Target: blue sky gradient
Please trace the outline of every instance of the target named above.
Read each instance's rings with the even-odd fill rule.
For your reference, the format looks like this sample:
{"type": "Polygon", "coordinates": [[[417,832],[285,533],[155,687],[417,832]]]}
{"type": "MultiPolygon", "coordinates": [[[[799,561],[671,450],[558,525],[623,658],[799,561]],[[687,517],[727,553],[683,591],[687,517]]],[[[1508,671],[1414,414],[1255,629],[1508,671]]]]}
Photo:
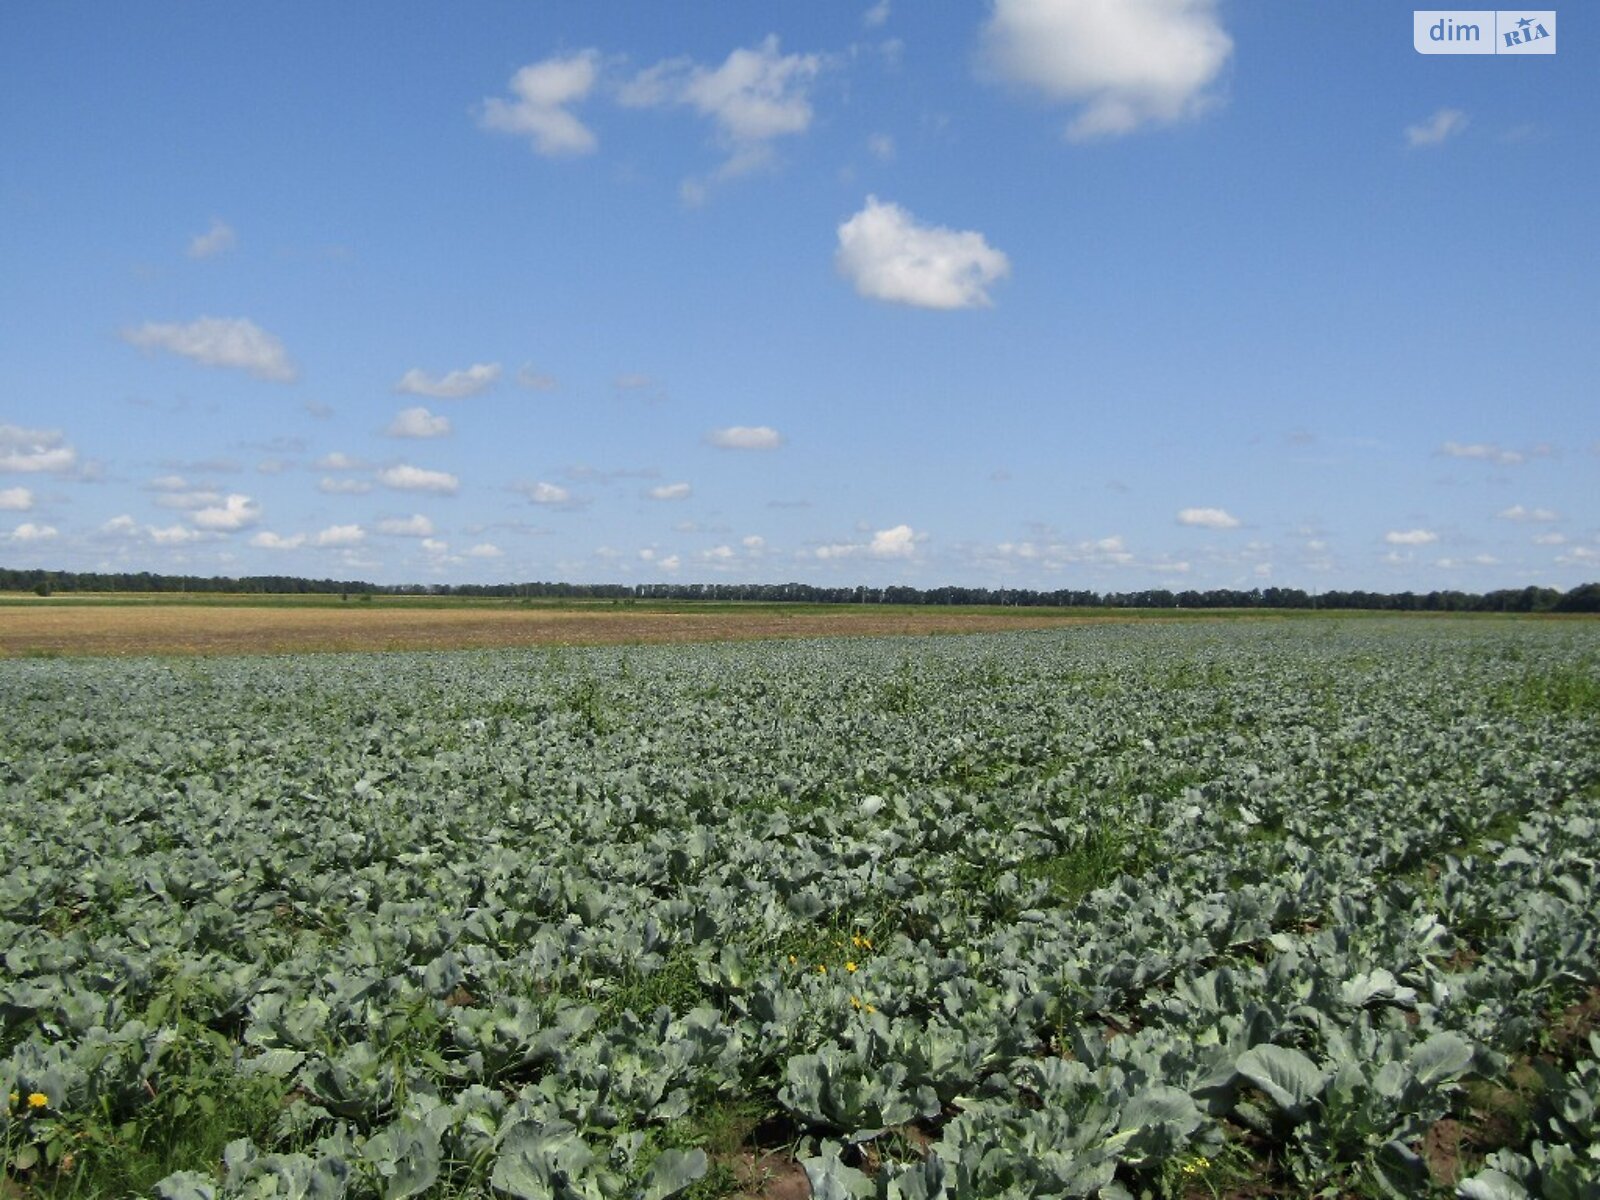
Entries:
{"type": "Polygon", "coordinates": [[[1371,1],[1325,6],[1183,0],[1009,0],[973,7],[893,3],[798,6],[525,3],[241,6],[13,5],[0,18],[0,562],[17,567],[359,577],[382,582],[735,580],[1079,587],[1491,588],[1600,579],[1600,275],[1597,21],[1586,6],[1559,10],[1558,53],[1540,56],[1419,56],[1409,8],[1371,1]]]}

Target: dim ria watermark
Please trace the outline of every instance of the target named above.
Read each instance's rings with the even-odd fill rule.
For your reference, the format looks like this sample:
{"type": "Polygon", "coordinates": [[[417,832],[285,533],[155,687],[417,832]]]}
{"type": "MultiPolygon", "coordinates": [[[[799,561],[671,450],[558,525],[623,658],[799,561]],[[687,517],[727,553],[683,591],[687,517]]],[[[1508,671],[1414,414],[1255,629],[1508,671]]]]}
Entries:
{"type": "Polygon", "coordinates": [[[1556,54],[1556,14],[1555,10],[1414,10],[1414,45],[1417,52],[1423,54],[1556,54]]]}

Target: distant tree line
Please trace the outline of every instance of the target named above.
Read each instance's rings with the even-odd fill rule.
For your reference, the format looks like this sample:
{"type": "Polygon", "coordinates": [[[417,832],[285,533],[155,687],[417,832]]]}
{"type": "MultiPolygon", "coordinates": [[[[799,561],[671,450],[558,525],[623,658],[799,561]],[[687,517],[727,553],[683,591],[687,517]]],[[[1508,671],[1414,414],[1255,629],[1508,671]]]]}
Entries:
{"type": "Polygon", "coordinates": [[[1531,587],[1476,593],[1445,591],[1384,593],[1354,590],[1331,590],[1312,594],[1296,588],[1182,590],[1152,589],[1130,592],[1106,593],[1077,589],[1040,590],[949,586],[927,589],[908,587],[827,587],[801,583],[767,584],[658,583],[633,585],[542,582],[494,584],[378,585],[363,581],[316,580],[293,576],[200,577],[137,573],[93,573],[0,568],[0,590],[50,592],[157,592],[449,596],[560,599],[725,601],[963,606],[968,605],[1194,609],[1221,608],[1382,610],[1386,611],[1556,613],[1600,612],[1600,583],[1587,583],[1564,592],[1551,588],[1531,587]]]}

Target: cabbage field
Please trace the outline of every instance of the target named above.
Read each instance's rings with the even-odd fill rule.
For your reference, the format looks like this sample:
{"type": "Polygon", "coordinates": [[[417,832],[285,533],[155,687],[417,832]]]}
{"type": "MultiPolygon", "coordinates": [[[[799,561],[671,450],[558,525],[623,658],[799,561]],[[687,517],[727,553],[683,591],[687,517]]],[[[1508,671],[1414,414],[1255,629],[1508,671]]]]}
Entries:
{"type": "Polygon", "coordinates": [[[807,1177],[816,1197],[1595,1196],[1600,1193],[1600,623],[1310,618],[1079,628],[968,637],[355,656],[0,661],[0,1075],[4,1196],[645,1198],[759,1195],[807,1177]]]}

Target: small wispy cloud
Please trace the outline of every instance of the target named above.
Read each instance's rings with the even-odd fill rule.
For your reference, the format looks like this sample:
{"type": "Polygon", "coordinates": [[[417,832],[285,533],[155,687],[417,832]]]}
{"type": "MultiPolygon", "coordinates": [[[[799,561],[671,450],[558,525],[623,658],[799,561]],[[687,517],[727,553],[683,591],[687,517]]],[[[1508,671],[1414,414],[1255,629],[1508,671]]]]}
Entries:
{"type": "Polygon", "coordinates": [[[1449,457],[1490,462],[1502,465],[1518,465],[1527,461],[1527,456],[1522,452],[1502,447],[1495,443],[1460,443],[1453,441],[1446,441],[1441,447],[1439,453],[1449,457]]]}
{"type": "Polygon", "coordinates": [[[783,442],[782,436],[776,429],[766,426],[730,426],[711,430],[705,437],[707,443],[718,448],[738,450],[771,450],[780,447],[783,442]]]}
{"type": "Polygon", "coordinates": [[[591,154],[598,144],[595,134],[570,111],[570,106],[588,97],[598,78],[600,57],[597,51],[589,48],[565,57],[555,56],[523,67],[512,77],[509,86],[513,98],[489,97],[484,100],[479,123],[486,129],[526,137],[536,153],[550,158],[591,154]]]}
{"type": "Polygon", "coordinates": [[[1180,510],[1176,515],[1177,523],[1188,526],[1215,529],[1228,529],[1237,528],[1242,522],[1224,509],[1211,507],[1191,507],[1180,510]]]}
{"type": "Polygon", "coordinates": [[[318,490],[327,495],[359,495],[369,493],[374,485],[368,480],[356,478],[346,478],[324,477],[319,481],[318,490]]]}
{"type": "Polygon", "coordinates": [[[1384,541],[1388,544],[1398,546],[1419,546],[1433,543],[1438,540],[1438,534],[1434,531],[1423,528],[1414,528],[1409,530],[1389,531],[1384,536],[1384,541]]]}
{"type": "Polygon", "coordinates": [[[447,417],[431,413],[426,407],[418,406],[405,409],[398,413],[385,432],[390,436],[400,438],[427,439],[445,436],[451,432],[451,424],[447,417]]]}
{"type": "Polygon", "coordinates": [[[532,503],[547,506],[565,506],[572,502],[572,494],[568,489],[545,481],[538,481],[530,485],[526,485],[520,488],[532,503]]]}
{"type": "Polygon", "coordinates": [[[1452,108],[1439,108],[1425,121],[1405,127],[1405,137],[1408,145],[1414,148],[1438,145],[1461,132],[1469,122],[1463,110],[1452,108]]]}
{"type": "Polygon", "coordinates": [[[434,376],[418,368],[409,369],[396,384],[394,389],[397,393],[418,395],[439,399],[461,399],[480,393],[497,382],[501,374],[500,363],[476,364],[464,369],[450,371],[442,376],[434,376]]]}
{"type": "Polygon", "coordinates": [[[654,487],[649,489],[647,493],[648,498],[659,501],[674,501],[686,499],[692,494],[692,486],[686,482],[679,482],[654,487]]]}
{"type": "Polygon", "coordinates": [[[410,517],[396,518],[386,518],[379,521],[377,527],[379,533],[392,536],[431,537],[436,532],[433,522],[424,514],[414,514],[410,517]]]}
{"type": "Polygon", "coordinates": [[[269,531],[261,531],[251,537],[249,544],[257,548],[278,551],[287,551],[297,549],[305,543],[306,535],[299,533],[284,535],[269,531]]]}
{"type": "Polygon", "coordinates": [[[395,490],[432,492],[443,494],[455,494],[459,489],[459,480],[455,475],[442,471],[422,468],[403,463],[382,469],[377,472],[377,480],[385,486],[395,490]]]}
{"type": "Polygon", "coordinates": [[[233,248],[237,243],[237,236],[235,231],[230,225],[218,218],[213,218],[210,227],[206,232],[192,237],[187,248],[188,257],[196,259],[205,259],[215,257],[233,248]]]}
{"type": "Polygon", "coordinates": [[[728,156],[708,180],[686,180],[680,194],[688,204],[704,202],[711,183],[725,181],[769,165],[774,160],[773,141],[805,132],[814,120],[809,91],[824,62],[817,54],[781,54],[778,37],[770,35],[755,47],[735,49],[718,67],[706,67],[686,58],[667,59],[638,73],[618,90],[617,99],[623,106],[641,108],[674,105],[687,106],[712,122],[718,143],[728,156]]]}
{"type": "Polygon", "coordinates": [[[1500,519],[1522,523],[1546,523],[1560,520],[1560,515],[1556,511],[1546,508],[1529,508],[1519,504],[1500,511],[1497,515],[1500,519]]]}
{"type": "Polygon", "coordinates": [[[280,340],[246,318],[202,317],[188,323],[148,323],[121,331],[123,340],[136,347],[163,350],[207,366],[242,370],[261,380],[290,383],[298,379],[298,371],[280,340]]]}
{"type": "Polygon", "coordinates": [[[329,527],[312,536],[310,540],[311,544],[320,548],[341,548],[359,545],[365,541],[366,533],[359,524],[343,524],[329,527]]]}
{"type": "Polygon", "coordinates": [[[517,372],[516,381],[519,386],[533,391],[551,391],[557,389],[558,383],[556,378],[535,369],[533,365],[524,363],[517,372]]]}

